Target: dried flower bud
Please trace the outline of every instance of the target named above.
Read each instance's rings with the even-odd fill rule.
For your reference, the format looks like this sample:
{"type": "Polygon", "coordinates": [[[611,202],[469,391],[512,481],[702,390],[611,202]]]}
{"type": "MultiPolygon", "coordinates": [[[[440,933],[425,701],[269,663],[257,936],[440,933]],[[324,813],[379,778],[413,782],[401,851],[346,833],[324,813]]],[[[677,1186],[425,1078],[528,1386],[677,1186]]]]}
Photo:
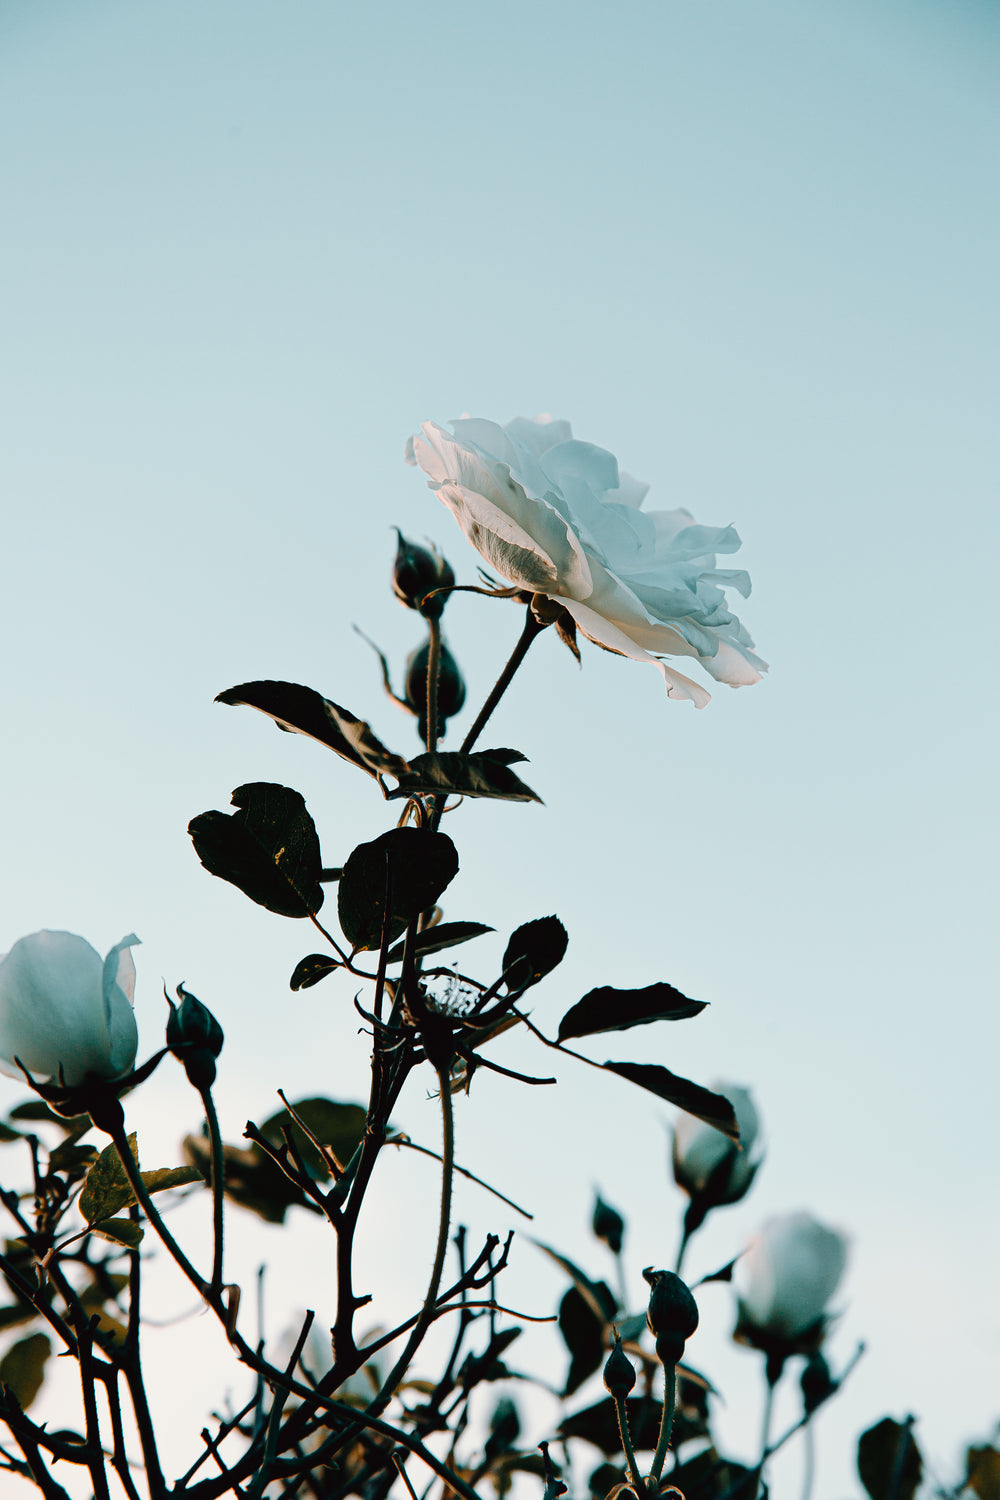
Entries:
{"type": "Polygon", "coordinates": [[[212,1086],[216,1076],[215,1060],[222,1050],[224,1036],[221,1026],[206,1006],[184,989],[183,985],[178,985],[176,993],[182,1004],[176,1006],[167,997],[170,1010],[166,1031],[167,1048],[183,1063],[190,1082],[201,1091],[212,1086]]]}
{"type": "Polygon", "coordinates": [[[674,1273],[649,1267],[644,1269],[643,1274],[651,1288],[647,1312],[647,1324],[656,1341],[656,1355],[665,1366],[676,1365],[681,1359],[686,1341],[696,1330],[699,1320],[697,1304],[686,1284],[674,1273]]]}
{"type": "Polygon", "coordinates": [[[397,598],[404,606],[418,610],[425,618],[440,618],[447,598],[446,594],[433,591],[454,587],[455,580],[453,570],[433,546],[430,550],[409,541],[397,527],[398,544],[392,579],[393,590],[397,598]]]}
{"type": "Polygon", "coordinates": [[[619,1255],[622,1249],[625,1226],[624,1221],[620,1213],[602,1199],[598,1193],[595,1202],[592,1219],[592,1230],[596,1238],[606,1243],[614,1255],[619,1255]]]}
{"type": "Polygon", "coordinates": [[[606,1388],[615,1399],[625,1398],[632,1390],[636,1382],[636,1373],[634,1367],[622,1348],[620,1337],[616,1335],[614,1347],[606,1362],[603,1372],[603,1380],[606,1388]]]}
{"type": "MultiPolygon", "coordinates": [[[[465,702],[466,690],[464,680],[453,655],[442,639],[439,658],[438,693],[437,709],[439,730],[443,733],[447,719],[460,711],[465,702]]],[[[427,677],[430,644],[426,642],[410,654],[407,662],[405,688],[405,700],[418,717],[418,732],[422,740],[426,737],[427,677]]]]}

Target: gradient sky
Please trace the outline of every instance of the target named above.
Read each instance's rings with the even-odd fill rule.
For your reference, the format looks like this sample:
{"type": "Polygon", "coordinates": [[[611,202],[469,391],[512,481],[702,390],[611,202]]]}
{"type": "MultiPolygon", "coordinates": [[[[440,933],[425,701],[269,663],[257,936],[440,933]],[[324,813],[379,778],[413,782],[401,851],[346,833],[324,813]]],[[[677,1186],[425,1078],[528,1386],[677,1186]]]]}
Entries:
{"type": "MultiPolygon", "coordinates": [[[[477,559],[401,451],[420,420],[554,412],[652,484],[650,503],[739,527],[755,593],[741,610],[773,672],[758,688],[718,691],[704,713],[666,701],[656,672],[586,649],[583,670],[544,637],[495,721],[495,741],[523,749],[545,807],[470,806],[454,822],[463,862],[447,915],[491,921],[502,936],[479,945],[485,972],[518,922],[556,910],[571,933],[568,959],[535,1003],[545,1025],[594,984],[668,981],[713,1005],[698,1021],[624,1038],[608,1055],[652,1058],[694,1077],[751,1083],[767,1125],[770,1158],[750,1199],[711,1222],[689,1265],[697,1273],[726,1260],[766,1215],[802,1206],[851,1233],[854,1250],[833,1351],[843,1361],[862,1337],[870,1352],[820,1427],[821,1500],[857,1495],[852,1440],[871,1421],[912,1411],[937,1474],[952,1478],[963,1441],[983,1438],[999,1414],[1000,1312],[997,1308],[994,587],[997,519],[1000,12],[986,0],[689,0],[356,6],[317,0],[5,1],[0,8],[0,112],[4,741],[2,947],[43,925],[82,933],[103,951],[130,928],[140,933],[138,1015],[145,1051],[160,1044],[161,982],[187,981],[227,1029],[220,1103],[229,1138],[274,1109],[273,1090],[360,1097],[365,1054],[346,984],[290,995],[286,977],[314,943],[302,926],[261,911],[199,869],[184,827],[246,780],[283,780],[305,793],[331,864],[387,825],[379,797],[319,747],[211,700],[231,683],[271,676],[309,683],[348,705],[404,750],[411,730],[384,698],[356,622],[401,663],[420,631],[387,593],[393,524],[436,539],[467,582],[477,559]]],[[[602,1270],[584,1236],[594,1184],[630,1217],[632,1270],[672,1258],[679,1203],[664,1174],[665,1108],[614,1081],[562,1067],[558,1092],[481,1079],[458,1113],[459,1157],[538,1212],[533,1232],[602,1270]]],[[[729,1293],[717,1288],[693,1357],[727,1394],[723,1431],[750,1458],[759,1417],[755,1359],[728,1346],[729,1293]]],[[[476,706],[520,627],[513,607],[460,595],[445,621],[476,706]]],[[[397,1272],[390,1192],[415,1211],[434,1174],[389,1165],[370,1245],[387,1312],[414,1294],[397,1272]]],[[[196,1124],[195,1102],[164,1074],[135,1103],[147,1163],[196,1124]]],[[[548,1312],[560,1286],[524,1241],[506,1296],[526,1311],[548,1312]]],[[[320,1268],[328,1247],[307,1225],[291,1250],[270,1236],[277,1323],[281,1266],[320,1268]]],[[[177,1346],[165,1332],[155,1381],[196,1416],[217,1393],[175,1389],[177,1346]]],[[[487,1198],[462,1188],[457,1208],[476,1233],[508,1226],[487,1198]]],[[[419,1088],[400,1123],[431,1144],[440,1126],[419,1088]]],[[[799,1456],[774,1466],[777,1500],[798,1494],[799,1456]]],[[[513,1066],[550,1067],[523,1045],[506,1053],[513,1066]]]]}

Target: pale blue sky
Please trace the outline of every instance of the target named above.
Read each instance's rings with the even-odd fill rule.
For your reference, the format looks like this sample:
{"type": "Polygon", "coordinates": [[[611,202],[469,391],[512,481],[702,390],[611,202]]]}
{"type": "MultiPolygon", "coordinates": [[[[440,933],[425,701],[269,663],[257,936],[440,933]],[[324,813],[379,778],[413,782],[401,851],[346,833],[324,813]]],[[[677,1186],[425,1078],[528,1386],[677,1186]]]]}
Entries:
{"type": "MultiPolygon", "coordinates": [[[[4,887],[0,947],[41,926],[68,927],[103,948],[136,929],[140,1031],[150,1051],[160,1038],[160,979],[183,980],[220,1014],[228,1036],[221,1096],[232,1134],[271,1111],[274,1087],[357,1097],[364,1054],[343,988],[288,994],[287,973],[314,944],[302,927],[257,910],[199,869],[183,829],[246,779],[285,780],[305,793],[331,864],[386,823],[381,802],[315,745],[275,734],[260,717],[211,705],[216,691],[250,677],[281,676],[322,688],[406,748],[409,728],[379,696],[373,659],[349,629],[355,621],[401,661],[420,633],[387,593],[393,524],[436,538],[467,582],[477,561],[449,517],[402,461],[403,439],[424,418],[555,413],[653,485],[649,503],[739,527],[755,591],[742,611],[773,674],[754,690],[719,689],[704,713],[666,702],[656,673],[588,650],[582,671],[544,638],[495,730],[524,751],[545,808],[469,807],[460,817],[463,870],[448,913],[509,926],[556,909],[570,930],[569,958],[537,1009],[548,1020],[595,982],[669,980],[713,1007],[683,1028],[621,1041],[698,1078],[728,1077],[754,1085],[772,1145],[755,1195],[705,1231],[704,1268],[728,1255],[765,1214],[805,1205],[855,1236],[838,1353],[865,1336],[871,1353],[820,1432],[830,1497],[853,1494],[847,1439],[888,1411],[920,1413],[929,1452],[944,1466],[997,1416],[995,977],[993,583],[997,520],[999,12],[973,0],[443,4],[230,3],[7,0],[0,10],[0,142],[4,574],[4,887]],[[941,1364],[964,1371],[960,1390],[940,1387],[941,1364]]],[[[634,1217],[635,1267],[671,1256],[677,1205],[663,1179],[660,1113],[649,1100],[566,1070],[561,1094],[511,1095],[488,1081],[459,1117],[460,1153],[540,1210],[538,1234],[579,1250],[593,1182],[634,1217]],[[558,1169],[511,1156],[559,1113],[567,1138],[558,1169]]],[[[519,628],[510,606],[459,598],[445,620],[476,704],[519,628]]],[[[709,1331],[701,1358],[729,1393],[732,1442],[751,1445],[757,1418],[749,1355],[717,1351],[709,1331]]],[[[195,1116],[164,1079],[138,1107],[165,1151],[195,1116]]],[[[556,1288],[523,1251],[519,1305],[544,1312],[556,1288]]],[[[417,1093],[406,1126],[432,1141],[435,1113],[417,1093]]],[[[475,1196],[459,1204],[473,1224],[496,1228],[491,1206],[475,1196]]],[[[797,1459],[777,1472],[778,1500],[797,1491],[797,1459]]]]}

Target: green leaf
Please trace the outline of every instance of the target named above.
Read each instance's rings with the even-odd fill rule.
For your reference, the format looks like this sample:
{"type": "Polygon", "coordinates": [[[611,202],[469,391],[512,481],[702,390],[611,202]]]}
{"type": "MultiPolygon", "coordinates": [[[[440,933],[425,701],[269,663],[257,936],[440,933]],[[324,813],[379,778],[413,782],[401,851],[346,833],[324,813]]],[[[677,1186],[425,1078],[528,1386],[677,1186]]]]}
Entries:
{"type": "MultiPolygon", "coordinates": [[[[468,921],[456,921],[452,922],[442,922],[416,935],[414,942],[414,955],[425,955],[447,949],[494,930],[493,928],[481,923],[468,921]]],[[[394,963],[402,960],[405,944],[400,943],[391,948],[387,956],[387,963],[394,963]]]]}
{"type": "Polygon", "coordinates": [[[15,1343],[0,1360],[0,1386],[7,1386],[23,1410],[28,1408],[37,1396],[44,1379],[44,1367],[51,1353],[51,1341],[44,1332],[29,1335],[15,1343]]]}
{"type": "Polygon", "coordinates": [[[559,1041],[614,1031],[626,1030],[634,1026],[660,1020],[678,1020],[693,1017],[706,1008],[706,1003],[691,1000],[667,983],[654,983],[642,989],[624,990],[606,986],[592,990],[571,1008],[561,1019],[558,1034],[559,1041]]]}
{"type": "Polygon", "coordinates": [[[277,914],[303,919],[320,911],[325,896],[319,878],[322,867],[317,832],[300,793],[277,783],[249,783],[234,790],[231,801],[238,811],[231,815],[212,810],[191,820],[188,829],[201,862],[210,873],[237,886],[252,900],[277,914]]]}
{"type": "Polygon", "coordinates": [[[607,1311],[607,1317],[596,1311],[591,1301],[575,1285],[570,1287],[561,1300],[558,1313],[558,1325],[571,1357],[563,1397],[569,1396],[602,1365],[606,1353],[604,1331],[616,1308],[615,1299],[604,1282],[591,1284],[607,1311]]]}
{"type": "Polygon", "coordinates": [[[574,1285],[588,1303],[595,1316],[607,1321],[614,1316],[617,1304],[604,1283],[592,1280],[575,1263],[545,1243],[538,1240],[532,1240],[538,1249],[547,1255],[568,1274],[574,1285]]]}
{"type": "Polygon", "coordinates": [[[25,1301],[0,1307],[0,1331],[18,1324],[31,1321],[37,1316],[37,1309],[31,1304],[25,1301]]]}
{"type": "Polygon", "coordinates": [[[395,791],[388,793],[389,798],[426,794],[495,798],[505,800],[541,802],[540,798],[509,769],[510,762],[525,759],[517,751],[500,750],[467,753],[457,752],[422,753],[411,761],[407,770],[397,774],[399,784],[395,791]]]}
{"type": "MultiPolygon", "coordinates": [[[[608,1456],[622,1453],[615,1404],[610,1396],[567,1417],[559,1424],[558,1433],[561,1438],[581,1438],[592,1443],[608,1456]]],[[[653,1450],[657,1446],[663,1402],[650,1397],[633,1397],[626,1400],[629,1428],[634,1447],[638,1451],[653,1450]]],[[[671,1443],[675,1449],[694,1437],[703,1436],[707,1430],[704,1420],[693,1419],[679,1404],[675,1409],[671,1443]]]]}
{"type": "Polygon", "coordinates": [[[871,1500],[912,1500],[923,1476],[923,1460],[912,1434],[910,1423],[900,1423],[887,1416],[863,1433],[858,1442],[857,1461],[858,1473],[871,1500]]]}
{"type": "MultiPolygon", "coordinates": [[[[367,1116],[365,1108],[358,1104],[337,1102],[321,1096],[292,1101],[292,1108],[319,1142],[331,1148],[338,1161],[346,1166],[363,1137],[367,1116]]],[[[269,1143],[278,1148],[285,1143],[283,1130],[288,1129],[308,1169],[314,1177],[324,1179],[330,1176],[329,1168],[320,1154],[286,1109],[282,1109],[263,1123],[261,1133],[269,1143]]]]}
{"type": "Polygon", "coordinates": [[[91,1226],[94,1231],[114,1243],[130,1248],[137,1248],[143,1237],[143,1226],[129,1218],[117,1217],[97,1221],[91,1226]]]}
{"type": "Polygon", "coordinates": [[[294,991],[311,987],[336,969],[342,966],[339,961],[323,954],[309,954],[296,965],[289,982],[290,988],[294,991]]]}
{"type": "Polygon", "coordinates": [[[969,1447],[966,1455],[967,1487],[971,1489],[979,1500],[1000,1500],[1000,1452],[993,1446],[986,1445],[969,1447]]]}
{"type": "MultiPolygon", "coordinates": [[[[79,1201],[80,1210],[87,1223],[93,1225],[96,1221],[112,1218],[136,1200],[115,1146],[111,1144],[104,1149],[88,1173],[79,1201]]],[[[133,1131],[128,1138],[128,1143],[134,1158],[137,1151],[137,1136],[133,1131]]]]}
{"type": "Polygon", "coordinates": [[[54,1124],[67,1133],[77,1136],[93,1127],[89,1115],[71,1116],[63,1116],[56,1113],[42,1100],[34,1099],[17,1106],[9,1112],[9,1119],[54,1124]]]}
{"type": "Polygon", "coordinates": [[[24,1138],[22,1133],[16,1130],[4,1123],[0,1122],[0,1143],[9,1143],[24,1138]]]}
{"type": "MultiPolygon", "coordinates": [[[[80,1210],[89,1225],[95,1228],[98,1222],[113,1219],[124,1209],[132,1205],[136,1200],[115,1146],[111,1143],[100,1155],[88,1173],[79,1202],[80,1210]]],[[[203,1174],[190,1165],[178,1168],[164,1168],[140,1173],[147,1192],[154,1193],[204,1180],[203,1174]]],[[[137,1137],[133,1132],[128,1138],[133,1157],[137,1156],[137,1137]]]]}
{"type": "Polygon", "coordinates": [[[604,1068],[648,1090],[659,1097],[693,1115],[736,1141],[739,1137],[734,1110],[729,1100],[691,1081],[674,1074],[664,1067],[657,1065],[610,1061],[602,1064],[604,1068]]]}
{"type": "Polygon", "coordinates": [[[342,930],[355,951],[376,949],[381,945],[388,876],[391,880],[391,906],[390,939],[398,938],[413,918],[433,906],[458,871],[458,854],[449,836],[423,828],[404,827],[388,831],[375,840],[358,846],[347,859],[338,888],[338,911],[342,930]]]}
{"type": "Polygon", "coordinates": [[[312,737],[372,776],[386,772],[396,777],[408,767],[405,759],[388,750],[372,732],[369,725],[313,689],[297,684],[279,681],[257,681],[239,685],[220,693],[215,701],[225,704],[250,706],[268,715],[283,729],[312,737]]]}
{"type": "Polygon", "coordinates": [[[96,1147],[89,1145],[81,1145],[71,1142],[64,1142],[49,1154],[49,1171],[58,1172],[72,1178],[80,1175],[94,1163],[99,1153],[96,1147]]]}
{"type": "Polygon", "coordinates": [[[568,937],[562,923],[554,915],[528,922],[516,929],[509,939],[502,962],[502,970],[508,992],[521,992],[537,983],[561,962],[566,952],[568,937]]]}

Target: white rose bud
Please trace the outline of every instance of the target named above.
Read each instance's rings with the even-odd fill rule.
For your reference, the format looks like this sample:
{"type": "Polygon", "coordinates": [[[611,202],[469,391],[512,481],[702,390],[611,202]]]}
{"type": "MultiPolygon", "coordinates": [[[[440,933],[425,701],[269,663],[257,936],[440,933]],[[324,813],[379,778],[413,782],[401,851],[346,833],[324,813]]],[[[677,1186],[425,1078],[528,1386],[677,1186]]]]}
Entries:
{"type": "Polygon", "coordinates": [[[0,961],[0,1071],[14,1077],[23,1077],[19,1063],[39,1081],[74,1088],[93,1078],[109,1082],[125,1077],[133,1070],[138,1040],[132,1005],[136,969],[129,949],[139,941],[132,933],[115,946],[104,960],[85,939],[66,932],[42,931],[19,940],[0,961]]]}
{"type": "Polygon", "coordinates": [[[823,1341],[828,1305],[842,1277],[847,1257],[847,1239],[840,1233],[821,1224],[803,1211],[769,1219],[751,1242],[736,1267],[739,1319],[736,1337],[780,1358],[795,1352],[811,1352],[823,1341]]]}
{"type": "Polygon", "coordinates": [[[748,1192],[763,1157],[759,1146],[760,1120],[751,1094],[747,1089],[728,1082],[715,1082],[712,1087],[732,1104],[740,1137],[739,1145],[712,1126],[686,1113],[679,1114],[673,1129],[672,1162],[675,1181],[692,1200],[688,1215],[689,1232],[694,1232],[711,1208],[738,1202],[748,1192]]]}

